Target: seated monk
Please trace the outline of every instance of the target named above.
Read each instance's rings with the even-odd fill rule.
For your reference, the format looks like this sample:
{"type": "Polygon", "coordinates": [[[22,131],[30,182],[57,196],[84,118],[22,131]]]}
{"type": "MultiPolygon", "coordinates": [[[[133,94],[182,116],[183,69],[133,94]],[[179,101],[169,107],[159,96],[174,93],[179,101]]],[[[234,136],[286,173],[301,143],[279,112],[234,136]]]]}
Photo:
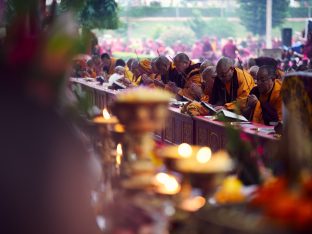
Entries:
{"type": "Polygon", "coordinates": [[[273,58],[267,57],[259,57],[255,59],[254,59],[257,66],[260,67],[266,65],[272,66],[276,69],[277,75],[277,77],[275,78],[282,80],[285,75],[285,74],[278,66],[278,61],[273,58]]]}
{"type": "Polygon", "coordinates": [[[214,66],[214,64],[209,60],[205,60],[201,62],[200,67],[201,68],[199,68],[201,75],[203,71],[208,67],[214,66]]]}
{"type": "Polygon", "coordinates": [[[115,63],[115,67],[119,66],[124,67],[126,66],[126,64],[124,60],[122,59],[117,59],[115,63]]]}
{"type": "Polygon", "coordinates": [[[259,123],[263,123],[270,126],[270,122],[277,122],[282,120],[282,106],[281,87],[282,83],[281,80],[277,79],[277,72],[276,68],[272,66],[265,65],[260,67],[257,75],[257,86],[252,89],[248,98],[247,105],[244,111],[244,115],[251,121],[259,123]]]}
{"type": "Polygon", "coordinates": [[[110,89],[120,89],[120,88],[116,83],[116,81],[122,84],[128,88],[130,87],[134,87],[134,86],[130,80],[126,77],[126,68],[121,66],[116,66],[114,70],[114,74],[113,74],[109,77],[108,84],[110,89]]]}
{"type": "Polygon", "coordinates": [[[249,73],[238,68],[234,67],[234,62],[231,58],[223,57],[218,61],[216,69],[217,71],[217,77],[215,80],[212,92],[212,95],[209,102],[213,105],[217,105],[216,109],[226,108],[230,110],[241,109],[245,108],[248,95],[252,89],[255,85],[254,81],[252,77],[249,73]]]}
{"type": "Polygon", "coordinates": [[[199,69],[200,67],[200,63],[193,64],[191,60],[189,58],[185,53],[178,53],[174,58],[174,62],[175,68],[180,75],[180,79],[175,81],[174,83],[172,82],[167,85],[168,89],[174,93],[182,97],[183,96],[188,98],[192,100],[196,100],[196,96],[193,93],[191,88],[193,85],[197,85],[201,88],[201,78],[199,69]]]}
{"type": "MultiPolygon", "coordinates": [[[[209,103],[209,97],[211,96],[213,87],[214,81],[216,77],[216,70],[214,66],[209,66],[201,73],[202,81],[202,88],[197,91],[193,91],[198,95],[198,99],[201,101],[209,103]]],[[[204,115],[208,115],[209,113],[207,109],[202,106],[200,102],[194,101],[184,106],[183,110],[182,108],[182,113],[187,113],[193,116],[204,115]]],[[[198,85],[193,85],[196,86],[198,85]]]]}
{"type": "Polygon", "coordinates": [[[149,76],[150,76],[153,74],[151,66],[151,61],[148,59],[144,59],[140,60],[133,60],[131,64],[131,71],[133,74],[133,78],[131,81],[135,86],[142,84],[140,83],[144,83],[147,85],[154,82],[153,81],[149,76]]]}
{"type": "Polygon", "coordinates": [[[171,88],[176,90],[175,93],[177,93],[181,87],[182,88],[183,88],[185,83],[183,77],[182,73],[178,72],[173,62],[172,62],[165,56],[161,55],[156,59],[155,64],[156,67],[159,75],[161,76],[161,80],[155,79],[154,81],[155,85],[164,88],[171,88]]]}
{"type": "Polygon", "coordinates": [[[133,74],[133,81],[137,84],[135,85],[141,84],[150,87],[155,87],[154,80],[158,79],[160,81],[161,78],[157,71],[157,69],[155,66],[155,59],[151,61],[152,60],[147,59],[143,59],[139,61],[138,60],[134,60],[131,65],[131,70],[133,74]]]}
{"type": "Polygon", "coordinates": [[[87,77],[96,78],[97,74],[95,70],[93,60],[91,59],[87,61],[87,73],[88,73],[87,77]]]}
{"type": "Polygon", "coordinates": [[[115,72],[110,76],[108,80],[108,84],[109,86],[113,85],[114,82],[119,80],[123,78],[124,78],[125,70],[125,68],[121,66],[116,66],[114,70],[115,72]]]}
{"type": "Polygon", "coordinates": [[[142,84],[151,88],[155,88],[156,86],[154,82],[156,80],[161,81],[161,77],[159,73],[158,75],[158,71],[156,66],[156,62],[157,58],[155,58],[150,61],[151,72],[153,72],[148,74],[144,73],[142,76],[142,84]]]}
{"type": "Polygon", "coordinates": [[[92,57],[93,69],[96,74],[96,76],[101,76],[105,77],[105,74],[103,73],[101,59],[99,55],[93,55],[92,57]]]}
{"type": "Polygon", "coordinates": [[[104,72],[108,75],[112,75],[114,73],[114,69],[116,65],[116,60],[115,58],[111,58],[109,54],[107,53],[103,53],[101,56],[102,68],[104,72]]]}
{"type": "Polygon", "coordinates": [[[131,82],[133,79],[133,73],[131,71],[131,65],[134,60],[136,59],[133,58],[131,58],[127,60],[125,68],[125,78],[126,78],[131,82]]]}
{"type": "Polygon", "coordinates": [[[77,59],[73,61],[73,67],[71,75],[73,77],[80,78],[84,78],[89,77],[89,73],[87,71],[87,63],[85,59],[77,59]]]}
{"type": "Polygon", "coordinates": [[[150,77],[154,80],[152,81],[156,80],[161,81],[161,75],[160,75],[156,65],[156,60],[157,62],[158,57],[154,58],[151,61],[151,65],[152,75],[150,77]]]}

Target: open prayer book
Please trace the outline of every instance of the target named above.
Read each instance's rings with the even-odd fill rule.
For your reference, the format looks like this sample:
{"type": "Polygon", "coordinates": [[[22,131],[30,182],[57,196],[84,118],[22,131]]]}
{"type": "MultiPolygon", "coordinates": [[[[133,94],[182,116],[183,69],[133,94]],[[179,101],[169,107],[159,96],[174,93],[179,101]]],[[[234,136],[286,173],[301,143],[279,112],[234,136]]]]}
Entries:
{"type": "Polygon", "coordinates": [[[235,121],[244,122],[248,122],[248,118],[247,120],[244,116],[236,114],[236,113],[223,109],[218,111],[210,104],[205,102],[201,102],[201,105],[207,109],[208,111],[209,109],[210,114],[214,115],[216,118],[217,119],[222,120],[235,121]]]}

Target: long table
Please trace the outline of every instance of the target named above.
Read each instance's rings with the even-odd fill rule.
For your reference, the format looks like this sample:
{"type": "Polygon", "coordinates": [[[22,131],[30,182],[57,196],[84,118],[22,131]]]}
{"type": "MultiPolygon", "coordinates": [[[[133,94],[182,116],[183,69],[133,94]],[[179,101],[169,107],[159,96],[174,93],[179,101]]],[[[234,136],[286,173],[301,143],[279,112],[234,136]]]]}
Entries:
{"type": "MultiPolygon", "coordinates": [[[[186,143],[196,145],[209,146],[214,151],[224,148],[226,144],[226,128],[224,123],[219,121],[213,120],[212,118],[203,116],[194,117],[181,113],[179,108],[169,107],[169,116],[164,127],[163,131],[155,133],[158,138],[167,143],[172,144],[177,144],[186,143]]],[[[111,90],[104,86],[99,85],[98,82],[90,81],[89,82],[80,78],[71,78],[72,84],[81,84],[82,88],[90,98],[93,105],[95,105],[101,109],[105,108],[109,109],[115,98],[117,93],[122,92],[122,91],[111,90]]],[[[271,145],[277,144],[278,140],[275,136],[259,130],[271,130],[273,127],[252,123],[254,124],[241,124],[241,130],[249,136],[256,139],[258,144],[268,149],[271,145]]]]}

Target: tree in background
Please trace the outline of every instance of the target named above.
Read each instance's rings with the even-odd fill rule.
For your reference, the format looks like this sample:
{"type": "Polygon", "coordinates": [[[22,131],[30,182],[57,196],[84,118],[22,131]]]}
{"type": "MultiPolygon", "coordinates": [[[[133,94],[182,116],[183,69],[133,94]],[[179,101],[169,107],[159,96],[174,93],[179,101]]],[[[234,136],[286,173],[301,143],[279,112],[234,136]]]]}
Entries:
{"type": "MultiPolygon", "coordinates": [[[[118,6],[115,0],[62,0],[58,8],[60,13],[71,11],[74,13],[77,20],[81,27],[81,28],[90,30],[95,28],[102,29],[115,29],[119,26],[118,10],[118,6]]],[[[45,16],[46,11],[45,8],[46,4],[46,0],[30,0],[26,1],[14,0],[6,0],[6,8],[5,12],[6,16],[6,21],[9,22],[12,18],[16,17],[17,12],[28,11],[28,15],[30,15],[34,21],[37,21],[37,24],[42,25],[42,22],[40,22],[45,16]]],[[[53,0],[53,4],[57,5],[56,4],[56,0],[53,0]]]]}
{"type": "Polygon", "coordinates": [[[205,20],[203,18],[200,12],[198,11],[193,11],[194,17],[191,19],[187,21],[187,24],[190,28],[195,34],[197,38],[201,38],[202,37],[206,34],[206,30],[207,24],[205,20]]]}
{"type": "Polygon", "coordinates": [[[116,29],[119,24],[118,11],[118,7],[117,3],[113,0],[62,0],[60,4],[60,8],[61,12],[71,10],[76,13],[76,16],[82,28],[90,30],[95,28],[100,29],[116,29]]]}
{"type": "Polygon", "coordinates": [[[312,0],[294,0],[299,3],[301,7],[307,7],[312,6],[312,0]]]}
{"type": "MultiPolygon", "coordinates": [[[[264,35],[266,31],[266,0],[239,0],[240,5],[239,12],[241,23],[245,26],[247,30],[257,35],[264,35]]],[[[282,24],[287,16],[289,7],[290,0],[273,0],[272,11],[272,28],[276,27],[282,24]]]]}
{"type": "Polygon", "coordinates": [[[190,28],[195,34],[198,39],[202,38],[204,36],[216,36],[222,38],[230,37],[234,37],[235,35],[235,31],[228,20],[224,18],[216,18],[206,21],[202,16],[199,11],[193,11],[194,17],[187,22],[187,24],[190,28]]]}

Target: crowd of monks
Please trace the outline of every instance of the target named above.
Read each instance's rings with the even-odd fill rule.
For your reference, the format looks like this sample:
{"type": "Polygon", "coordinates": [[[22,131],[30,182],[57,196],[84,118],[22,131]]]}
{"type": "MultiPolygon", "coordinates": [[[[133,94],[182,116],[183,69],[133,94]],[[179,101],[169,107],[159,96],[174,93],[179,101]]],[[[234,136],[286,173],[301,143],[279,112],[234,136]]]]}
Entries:
{"type": "Polygon", "coordinates": [[[114,81],[121,83],[126,87],[133,87],[141,85],[153,88],[157,87],[165,89],[171,92],[175,95],[177,100],[189,101],[182,109],[183,112],[194,116],[199,115],[209,115],[209,109],[202,103],[207,103],[213,106],[217,110],[226,109],[245,116],[250,121],[270,125],[278,122],[282,120],[282,109],[281,88],[283,72],[278,68],[277,63],[273,58],[262,57],[255,59],[249,59],[247,63],[243,66],[240,60],[236,62],[231,58],[223,57],[215,64],[207,60],[200,63],[195,63],[184,53],[180,53],[172,58],[161,55],[153,59],[137,59],[131,58],[126,62],[121,59],[115,59],[105,53],[100,56],[95,54],[91,58],[85,59],[78,59],[75,63],[72,77],[83,77],[102,78],[104,82],[108,82],[114,89],[114,81]]]}

